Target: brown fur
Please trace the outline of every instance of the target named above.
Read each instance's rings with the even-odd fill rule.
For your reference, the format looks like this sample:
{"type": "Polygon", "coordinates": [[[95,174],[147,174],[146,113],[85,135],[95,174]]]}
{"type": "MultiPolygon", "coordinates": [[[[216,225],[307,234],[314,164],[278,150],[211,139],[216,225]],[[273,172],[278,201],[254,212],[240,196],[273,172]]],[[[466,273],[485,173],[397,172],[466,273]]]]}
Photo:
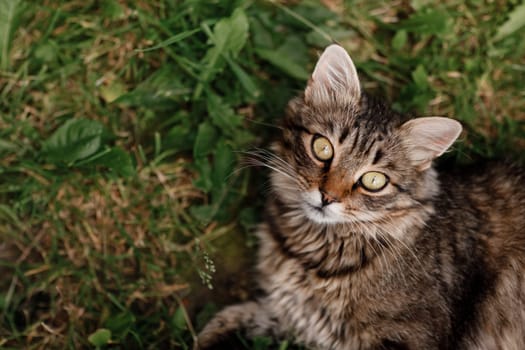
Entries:
{"type": "MultiPolygon", "coordinates": [[[[265,295],[252,302],[228,307],[215,316],[199,335],[199,344],[203,349],[219,344],[225,335],[242,328],[249,336],[262,335],[291,339],[313,349],[525,349],[525,281],[523,277],[525,262],[525,205],[524,172],[521,168],[495,163],[486,164],[483,168],[465,169],[438,175],[429,162],[441,154],[457,136],[457,126],[443,119],[427,119],[443,129],[436,133],[433,128],[420,127],[361,93],[355,76],[345,79],[329,76],[340,72],[325,72],[335,56],[340,59],[341,51],[336,55],[326,54],[322,56],[305,95],[291,101],[285,119],[282,139],[273,146],[273,153],[258,154],[257,160],[272,168],[273,195],[268,199],[266,220],[259,228],[258,283],[265,295]],[[359,183],[361,174],[368,171],[378,171],[388,175],[389,185],[379,192],[369,192],[359,183]],[[310,146],[313,135],[322,135],[331,141],[335,156],[327,163],[316,159],[310,146]],[[346,89],[359,97],[341,99],[345,83],[354,85],[346,89]],[[334,203],[321,204],[321,193],[327,193],[334,203]]],[[[343,68],[341,74],[355,74],[355,70],[343,68]]]]}

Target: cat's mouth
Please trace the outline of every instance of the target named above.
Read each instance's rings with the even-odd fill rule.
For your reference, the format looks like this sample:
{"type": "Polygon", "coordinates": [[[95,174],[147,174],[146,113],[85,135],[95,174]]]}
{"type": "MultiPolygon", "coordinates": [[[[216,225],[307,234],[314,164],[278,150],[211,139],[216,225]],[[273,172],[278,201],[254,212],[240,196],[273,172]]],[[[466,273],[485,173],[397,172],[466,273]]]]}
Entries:
{"type": "Polygon", "coordinates": [[[317,206],[307,202],[303,205],[303,209],[307,217],[311,220],[315,222],[324,224],[337,223],[341,223],[347,221],[344,217],[340,212],[337,204],[332,204],[324,206],[317,206]]]}

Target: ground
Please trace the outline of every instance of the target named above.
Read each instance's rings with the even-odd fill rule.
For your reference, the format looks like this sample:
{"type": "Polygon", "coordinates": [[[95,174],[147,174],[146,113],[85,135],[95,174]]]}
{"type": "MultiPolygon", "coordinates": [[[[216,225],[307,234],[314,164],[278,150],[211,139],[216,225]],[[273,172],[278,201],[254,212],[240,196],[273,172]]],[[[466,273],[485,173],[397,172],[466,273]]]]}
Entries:
{"type": "MultiPolygon", "coordinates": [[[[447,159],[451,162],[468,162],[479,157],[523,158],[525,135],[525,44],[524,40],[525,4],[515,1],[443,1],[438,5],[426,0],[398,1],[214,1],[106,0],[39,1],[0,0],[0,245],[0,347],[36,349],[123,348],[190,348],[196,332],[218,307],[248,297],[254,291],[253,253],[257,243],[252,232],[260,217],[268,184],[261,169],[242,168],[243,151],[266,146],[273,136],[287,100],[303,88],[318,54],[333,40],[348,49],[363,80],[364,89],[393,103],[394,109],[414,115],[445,115],[462,121],[465,131],[447,159]]],[[[267,340],[259,340],[245,348],[268,349],[267,340]]]]}

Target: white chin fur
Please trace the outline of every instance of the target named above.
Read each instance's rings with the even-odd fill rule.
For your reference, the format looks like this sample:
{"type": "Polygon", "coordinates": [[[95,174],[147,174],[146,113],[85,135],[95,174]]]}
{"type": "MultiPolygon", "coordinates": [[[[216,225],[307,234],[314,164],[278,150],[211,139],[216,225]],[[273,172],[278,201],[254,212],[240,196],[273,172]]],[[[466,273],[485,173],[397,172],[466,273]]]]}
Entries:
{"type": "Polygon", "coordinates": [[[317,223],[326,224],[332,224],[346,222],[348,221],[343,214],[344,208],[342,204],[338,203],[333,203],[323,207],[321,203],[321,194],[317,191],[312,191],[303,193],[304,202],[302,206],[306,216],[311,220],[317,223]]]}
{"type": "Polygon", "coordinates": [[[311,220],[317,223],[326,224],[333,224],[346,222],[343,216],[338,213],[333,206],[337,206],[337,204],[331,204],[323,208],[313,207],[305,203],[304,207],[305,215],[311,220]]]}

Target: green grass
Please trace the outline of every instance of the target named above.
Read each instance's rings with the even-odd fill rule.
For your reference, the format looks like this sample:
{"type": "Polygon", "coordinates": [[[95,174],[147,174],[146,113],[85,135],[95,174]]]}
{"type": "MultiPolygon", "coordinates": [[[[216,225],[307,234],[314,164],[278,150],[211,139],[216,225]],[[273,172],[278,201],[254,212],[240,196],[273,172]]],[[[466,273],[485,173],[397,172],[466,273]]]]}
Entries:
{"type": "MultiPolygon", "coordinates": [[[[265,191],[265,178],[253,170],[238,171],[241,151],[269,143],[288,99],[303,88],[317,56],[332,38],[348,49],[360,72],[366,90],[394,102],[395,109],[416,115],[446,115],[461,120],[467,130],[450,158],[461,163],[480,157],[523,156],[525,136],[525,77],[524,4],[517,1],[444,1],[440,6],[424,0],[413,0],[394,7],[390,2],[365,1],[283,2],[247,1],[44,1],[0,0],[0,273],[0,348],[69,349],[104,347],[121,348],[191,348],[193,336],[214,311],[223,304],[248,297],[252,287],[253,226],[258,222],[265,191]]],[[[246,348],[264,349],[269,347],[263,339],[246,348]]]]}

